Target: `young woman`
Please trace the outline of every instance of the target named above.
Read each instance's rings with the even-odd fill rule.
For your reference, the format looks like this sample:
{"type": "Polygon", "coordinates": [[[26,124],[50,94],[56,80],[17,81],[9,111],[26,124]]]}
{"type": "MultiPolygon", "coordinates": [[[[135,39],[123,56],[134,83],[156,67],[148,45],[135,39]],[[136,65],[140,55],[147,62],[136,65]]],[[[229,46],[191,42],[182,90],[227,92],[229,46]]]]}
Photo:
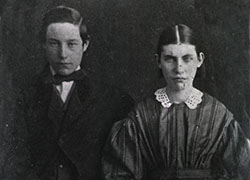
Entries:
{"type": "Polygon", "coordinates": [[[153,180],[190,179],[250,179],[250,147],[239,125],[233,118],[233,116],[225,106],[217,100],[209,95],[195,88],[193,84],[197,69],[202,65],[204,58],[204,54],[200,51],[193,32],[188,26],[182,24],[166,28],[161,35],[159,41],[156,59],[166,82],[166,86],[156,91],[153,96],[146,99],[137,105],[127,118],[118,122],[114,125],[109,139],[104,150],[103,157],[103,168],[105,179],[128,180],[153,180]]]}

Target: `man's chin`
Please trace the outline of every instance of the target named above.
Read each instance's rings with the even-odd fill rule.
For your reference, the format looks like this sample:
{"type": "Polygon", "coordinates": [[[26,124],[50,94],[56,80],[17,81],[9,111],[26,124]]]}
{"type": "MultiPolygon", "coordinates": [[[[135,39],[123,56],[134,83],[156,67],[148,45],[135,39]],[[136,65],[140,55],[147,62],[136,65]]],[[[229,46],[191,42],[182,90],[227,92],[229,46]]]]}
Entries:
{"type": "Polygon", "coordinates": [[[64,76],[70,75],[73,71],[64,69],[60,69],[62,70],[58,70],[57,69],[56,74],[64,76]]]}

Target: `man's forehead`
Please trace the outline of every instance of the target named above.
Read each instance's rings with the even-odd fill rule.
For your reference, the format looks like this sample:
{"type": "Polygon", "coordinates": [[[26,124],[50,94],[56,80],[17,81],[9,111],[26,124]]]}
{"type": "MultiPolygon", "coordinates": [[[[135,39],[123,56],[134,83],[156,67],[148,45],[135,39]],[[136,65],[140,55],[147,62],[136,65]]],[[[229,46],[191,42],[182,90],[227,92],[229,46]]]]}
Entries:
{"type": "Polygon", "coordinates": [[[196,54],[196,50],[194,45],[188,44],[168,44],[170,45],[166,45],[162,47],[162,54],[175,56],[179,56],[180,54],[180,56],[188,54],[196,54]]]}
{"type": "Polygon", "coordinates": [[[64,38],[68,39],[69,38],[78,39],[80,38],[81,40],[79,27],[80,26],[76,25],[66,22],[64,23],[54,23],[50,24],[47,28],[46,37],[49,38],[64,38]]]}

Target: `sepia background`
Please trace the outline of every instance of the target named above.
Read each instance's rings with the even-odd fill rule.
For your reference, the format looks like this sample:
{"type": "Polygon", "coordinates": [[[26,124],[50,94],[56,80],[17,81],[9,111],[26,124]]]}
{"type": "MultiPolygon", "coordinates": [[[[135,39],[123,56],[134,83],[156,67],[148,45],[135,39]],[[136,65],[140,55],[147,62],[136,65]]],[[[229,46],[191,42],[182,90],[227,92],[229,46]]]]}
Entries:
{"type": "Polygon", "coordinates": [[[0,165],[3,166],[12,148],[13,128],[15,124],[13,116],[15,109],[15,102],[19,92],[35,73],[39,72],[46,63],[38,41],[38,33],[42,15],[47,9],[60,4],[67,5],[78,9],[85,18],[91,38],[91,44],[83,60],[83,65],[90,74],[103,81],[121,88],[130,94],[136,101],[140,101],[146,96],[153,93],[157,89],[165,84],[159,76],[159,71],[154,58],[159,34],[168,24],[179,23],[187,24],[195,30],[199,32],[203,50],[205,54],[205,63],[195,82],[196,87],[214,96],[225,104],[234,114],[246,133],[250,138],[248,114],[250,114],[250,95],[249,80],[250,76],[249,45],[249,30],[250,0],[41,0],[0,0],[0,128],[0,165]]]}

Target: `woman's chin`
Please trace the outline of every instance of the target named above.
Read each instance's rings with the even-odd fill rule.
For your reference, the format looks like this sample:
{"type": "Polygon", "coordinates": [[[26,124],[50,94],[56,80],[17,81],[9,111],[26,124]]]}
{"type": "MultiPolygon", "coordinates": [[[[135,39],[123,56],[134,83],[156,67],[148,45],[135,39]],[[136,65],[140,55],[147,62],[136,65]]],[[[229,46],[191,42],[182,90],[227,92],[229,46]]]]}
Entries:
{"type": "Polygon", "coordinates": [[[175,84],[168,89],[171,91],[182,91],[188,88],[187,84],[185,83],[177,83],[175,84]]]}

